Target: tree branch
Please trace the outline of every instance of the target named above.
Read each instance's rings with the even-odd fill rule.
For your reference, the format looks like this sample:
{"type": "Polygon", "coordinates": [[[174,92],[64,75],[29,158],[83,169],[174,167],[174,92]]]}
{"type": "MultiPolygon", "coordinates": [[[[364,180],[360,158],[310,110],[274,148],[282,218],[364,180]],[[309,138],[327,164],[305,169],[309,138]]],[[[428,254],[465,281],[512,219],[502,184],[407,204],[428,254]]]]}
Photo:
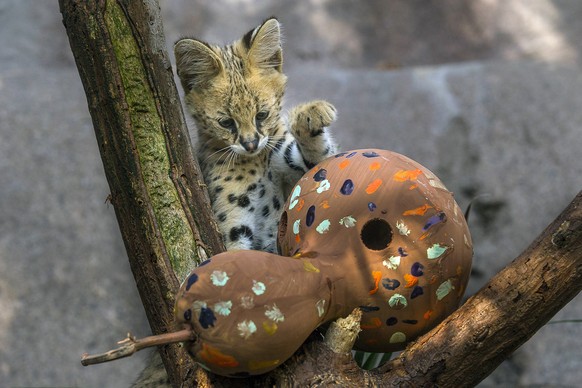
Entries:
{"type": "MultiPolygon", "coordinates": [[[[60,0],[59,4],[70,43],[85,91],[116,214],[131,266],[152,331],[156,334],[169,331],[174,325],[173,312],[174,298],[181,279],[198,263],[224,249],[221,239],[212,215],[207,192],[200,178],[201,173],[193,155],[189,136],[166,50],[159,7],[156,1],[103,0],[99,1],[71,0],[60,0]]],[[[196,368],[189,356],[176,344],[159,347],[172,383],[179,386],[190,371],[196,368]]]]}

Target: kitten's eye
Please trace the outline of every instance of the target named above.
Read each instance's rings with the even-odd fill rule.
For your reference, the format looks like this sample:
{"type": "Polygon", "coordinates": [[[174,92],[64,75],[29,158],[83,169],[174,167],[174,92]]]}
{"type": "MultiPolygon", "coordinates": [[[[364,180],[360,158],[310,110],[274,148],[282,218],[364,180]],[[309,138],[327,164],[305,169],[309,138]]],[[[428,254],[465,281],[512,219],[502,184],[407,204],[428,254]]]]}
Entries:
{"type": "Polygon", "coordinates": [[[229,129],[235,127],[235,121],[231,118],[221,118],[223,119],[219,119],[218,122],[222,127],[229,129]]]}
{"type": "Polygon", "coordinates": [[[269,112],[267,111],[261,111],[256,114],[255,119],[258,121],[262,121],[266,119],[269,115],[269,112]]]}

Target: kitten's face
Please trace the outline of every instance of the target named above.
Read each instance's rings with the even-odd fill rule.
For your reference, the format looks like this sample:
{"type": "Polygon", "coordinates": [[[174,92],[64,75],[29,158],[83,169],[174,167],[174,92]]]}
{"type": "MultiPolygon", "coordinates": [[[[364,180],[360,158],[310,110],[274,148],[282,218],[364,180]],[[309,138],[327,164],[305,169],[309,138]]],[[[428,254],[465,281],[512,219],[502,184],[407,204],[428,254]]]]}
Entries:
{"type": "Polygon", "coordinates": [[[184,38],[175,45],[178,72],[186,94],[186,102],[189,110],[196,122],[200,139],[205,145],[215,150],[228,148],[239,155],[253,156],[261,152],[267,144],[270,137],[277,131],[280,121],[280,113],[286,78],[281,72],[282,58],[279,23],[275,19],[271,19],[247,34],[242,39],[223,49],[194,40],[184,38]]]}

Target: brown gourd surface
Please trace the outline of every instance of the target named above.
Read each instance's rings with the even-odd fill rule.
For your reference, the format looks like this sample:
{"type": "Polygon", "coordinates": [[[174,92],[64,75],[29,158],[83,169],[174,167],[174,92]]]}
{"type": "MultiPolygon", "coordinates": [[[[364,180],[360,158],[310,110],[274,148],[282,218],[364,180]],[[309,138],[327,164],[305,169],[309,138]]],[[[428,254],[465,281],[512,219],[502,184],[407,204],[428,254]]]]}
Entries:
{"type": "Polygon", "coordinates": [[[185,344],[195,360],[214,373],[229,376],[243,376],[260,374],[270,371],[285,361],[297,350],[312,331],[322,324],[347,315],[358,306],[363,312],[359,334],[354,349],[372,352],[388,352],[402,350],[406,344],[432,328],[458,307],[468,281],[473,253],[471,237],[464,216],[452,194],[432,172],[418,163],[398,153],[375,149],[343,152],[322,162],[306,173],[295,186],[285,205],[279,226],[278,245],[279,255],[255,251],[230,251],[215,256],[191,272],[178,291],[175,312],[179,325],[196,332],[196,339],[185,344]]]}

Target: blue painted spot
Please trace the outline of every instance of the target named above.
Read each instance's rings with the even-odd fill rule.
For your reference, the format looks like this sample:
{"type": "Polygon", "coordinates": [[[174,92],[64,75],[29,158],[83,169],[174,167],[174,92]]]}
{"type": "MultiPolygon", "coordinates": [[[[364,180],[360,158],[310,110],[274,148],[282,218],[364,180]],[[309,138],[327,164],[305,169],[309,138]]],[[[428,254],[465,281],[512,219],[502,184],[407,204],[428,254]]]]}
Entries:
{"type": "Polygon", "coordinates": [[[351,195],[354,189],[354,184],[352,180],[350,179],[346,179],[348,180],[345,180],[341,188],[340,187],[340,192],[344,195],[351,195]]]}
{"type": "Polygon", "coordinates": [[[381,310],[380,309],[380,308],[376,306],[359,306],[359,307],[362,311],[363,312],[367,313],[368,312],[372,312],[381,310]]]}
{"type": "Polygon", "coordinates": [[[346,158],[350,158],[356,155],[358,153],[356,152],[352,152],[346,156],[346,158]]]}
{"type": "Polygon", "coordinates": [[[387,289],[390,290],[394,290],[400,286],[400,281],[396,279],[392,279],[387,278],[383,279],[382,280],[382,286],[387,289]]]}
{"type": "Polygon", "coordinates": [[[407,319],[408,320],[404,320],[401,322],[408,324],[417,324],[418,322],[417,320],[407,319]]]}
{"type": "Polygon", "coordinates": [[[189,290],[193,284],[197,282],[198,278],[198,276],[196,273],[192,273],[188,279],[187,278],[186,291],[190,291],[189,290]]]}
{"type": "Polygon", "coordinates": [[[422,287],[418,286],[415,286],[412,291],[411,294],[410,298],[413,299],[419,296],[423,295],[424,292],[422,287]]]}
{"type": "Polygon", "coordinates": [[[401,257],[405,257],[409,255],[408,254],[404,249],[405,248],[399,247],[398,250],[399,254],[401,257]]]}
{"type": "Polygon", "coordinates": [[[205,329],[209,328],[210,326],[214,327],[214,324],[216,320],[216,318],[213,311],[209,308],[203,307],[200,312],[199,321],[200,325],[205,329]]]}
{"type": "Polygon", "coordinates": [[[314,176],[314,180],[317,182],[320,182],[326,179],[327,174],[327,170],[323,169],[319,169],[314,176]]]}
{"type": "Polygon", "coordinates": [[[425,225],[422,230],[425,232],[431,227],[440,223],[446,221],[446,214],[443,212],[439,212],[428,219],[425,225]]]}
{"type": "Polygon", "coordinates": [[[306,215],[306,224],[309,228],[312,225],[315,219],[315,205],[313,205],[309,207],[309,208],[306,215]]]}
{"type": "Polygon", "coordinates": [[[183,315],[185,320],[188,321],[190,321],[192,317],[192,313],[191,309],[189,309],[185,311],[183,315]]]}
{"type": "Polygon", "coordinates": [[[420,263],[419,262],[415,262],[411,267],[411,274],[416,277],[419,277],[423,275],[424,274],[423,271],[424,266],[420,263]]]}
{"type": "Polygon", "coordinates": [[[211,261],[211,259],[207,259],[209,260],[205,260],[204,262],[200,263],[198,267],[201,267],[210,263],[211,261]]]}
{"type": "Polygon", "coordinates": [[[337,154],[333,157],[337,158],[341,157],[347,154],[347,152],[342,152],[337,154]]]}
{"type": "Polygon", "coordinates": [[[364,156],[368,158],[372,158],[380,156],[380,155],[373,151],[367,151],[369,152],[364,152],[363,155],[364,156]]]}
{"type": "Polygon", "coordinates": [[[391,326],[395,325],[396,323],[397,325],[398,319],[395,317],[391,317],[386,320],[386,325],[391,326]]]}
{"type": "Polygon", "coordinates": [[[377,207],[375,203],[371,202],[370,203],[369,201],[368,206],[369,211],[373,212],[376,208],[377,207]]]}

